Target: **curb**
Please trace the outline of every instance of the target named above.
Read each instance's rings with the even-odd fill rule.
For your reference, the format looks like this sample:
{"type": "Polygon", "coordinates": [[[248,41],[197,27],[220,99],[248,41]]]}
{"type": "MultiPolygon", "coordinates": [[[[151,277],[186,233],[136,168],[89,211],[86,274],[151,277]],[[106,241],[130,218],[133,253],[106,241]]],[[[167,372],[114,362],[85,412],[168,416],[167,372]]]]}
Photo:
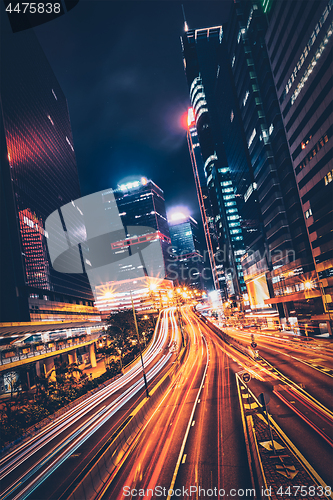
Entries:
{"type": "Polygon", "coordinates": [[[278,425],[268,413],[274,443],[277,449],[274,455],[271,445],[267,418],[264,414],[262,406],[252,392],[247,389],[255,403],[255,408],[246,409],[243,400],[241,386],[245,389],[246,385],[237,373],[236,375],[241,413],[250,469],[254,477],[254,481],[257,485],[256,491],[259,493],[258,497],[263,499],[280,500],[286,491],[291,490],[290,496],[297,497],[298,491],[302,483],[301,497],[311,498],[317,500],[325,498],[329,499],[333,498],[332,490],[329,494],[324,493],[320,494],[321,490],[325,491],[326,484],[278,425]],[[295,476],[297,481],[292,483],[295,476]],[[309,493],[303,494],[304,490],[309,493]]]}

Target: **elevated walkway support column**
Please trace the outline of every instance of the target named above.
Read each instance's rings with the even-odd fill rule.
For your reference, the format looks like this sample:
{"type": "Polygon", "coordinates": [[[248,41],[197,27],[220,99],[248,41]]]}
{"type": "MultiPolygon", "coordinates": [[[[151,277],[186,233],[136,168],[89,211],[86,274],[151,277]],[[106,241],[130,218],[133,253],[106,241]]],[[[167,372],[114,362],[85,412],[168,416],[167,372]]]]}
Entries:
{"type": "Polygon", "coordinates": [[[77,353],[76,349],[74,350],[69,353],[68,354],[68,360],[69,364],[77,363],[77,353]]]}
{"type": "Polygon", "coordinates": [[[91,343],[89,347],[89,351],[91,367],[96,367],[97,365],[96,361],[95,348],[95,343],[91,343]]]}

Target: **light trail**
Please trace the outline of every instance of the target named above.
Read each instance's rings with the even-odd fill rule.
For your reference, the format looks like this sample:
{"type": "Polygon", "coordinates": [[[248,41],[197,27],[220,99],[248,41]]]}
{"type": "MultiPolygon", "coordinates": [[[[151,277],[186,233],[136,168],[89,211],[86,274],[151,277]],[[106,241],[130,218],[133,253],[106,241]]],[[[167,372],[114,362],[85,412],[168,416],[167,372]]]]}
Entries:
{"type": "MultiPolygon", "coordinates": [[[[85,416],[87,420],[74,429],[71,433],[59,442],[45,455],[36,462],[18,478],[2,493],[1,500],[5,499],[11,495],[41,469],[51,460],[55,460],[49,465],[22,490],[14,498],[26,499],[38,486],[121,408],[145,387],[141,377],[142,369],[139,359],[123,376],[89,397],[42,429],[38,434],[9,453],[0,460],[3,465],[0,478],[4,478],[31,457],[45,445],[49,444],[51,440],[59,437],[64,431],[69,429],[85,416]],[[116,394],[119,390],[123,390],[122,394],[109,404],[105,405],[90,416],[87,414],[108,398],[116,394]],[[124,390],[124,386],[129,384],[133,384],[124,390]],[[132,382],[136,377],[140,377],[138,381],[132,382]]],[[[173,353],[159,354],[166,343],[170,332],[168,327],[171,318],[171,339],[175,339],[176,331],[176,325],[173,309],[161,313],[161,318],[154,333],[153,341],[143,357],[147,372],[147,380],[150,381],[167,365],[173,353]],[[161,360],[157,361],[157,355],[161,356],[161,360]]]]}

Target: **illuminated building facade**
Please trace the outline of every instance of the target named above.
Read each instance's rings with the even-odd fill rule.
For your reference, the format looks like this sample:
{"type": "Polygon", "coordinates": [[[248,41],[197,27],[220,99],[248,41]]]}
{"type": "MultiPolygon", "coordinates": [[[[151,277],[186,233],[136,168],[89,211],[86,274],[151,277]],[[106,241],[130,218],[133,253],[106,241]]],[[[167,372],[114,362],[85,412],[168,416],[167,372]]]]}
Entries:
{"type": "Polygon", "coordinates": [[[233,249],[233,257],[229,254],[230,268],[242,268],[247,290],[238,279],[245,306],[265,315],[270,310],[277,308],[282,321],[301,328],[310,324],[313,332],[319,332],[319,319],[324,318],[320,289],[327,289],[323,301],[328,311],[330,302],[331,236],[327,228],[332,206],[324,205],[316,223],[312,220],[312,209],[309,203],[304,204],[315,180],[327,188],[324,198],[329,204],[332,175],[331,155],[329,148],[331,110],[329,89],[331,18],[331,2],[307,2],[305,10],[302,2],[283,3],[266,0],[259,2],[235,0],[231,7],[230,19],[223,32],[221,26],[198,30],[186,30],[182,40],[184,64],[189,86],[195,125],[204,162],[204,170],[216,224],[223,227],[224,244],[233,249]],[[312,101],[315,88],[319,96],[316,102],[322,106],[320,124],[330,124],[318,131],[316,147],[301,154],[310,144],[315,105],[312,101]],[[317,154],[315,162],[326,154],[326,159],[304,178],[300,171],[317,154]],[[302,101],[300,94],[307,81],[317,70],[319,75],[302,101]],[[302,80],[301,67],[311,48],[313,54],[302,80]],[[242,243],[236,248],[232,236],[237,234],[233,229],[238,230],[242,243]],[[299,138],[299,152],[290,148],[290,141],[299,138]],[[303,35],[307,54],[298,47],[303,35]],[[306,231],[304,218],[308,219],[312,230],[306,231]],[[284,103],[284,93],[291,91],[290,98],[284,103]],[[225,203],[229,193],[234,204],[225,203]],[[309,237],[315,241],[311,252],[309,237]],[[298,164],[299,181],[294,176],[298,164]],[[285,41],[284,49],[280,43],[280,35],[285,41]],[[312,253],[315,257],[317,273],[313,262],[312,253]]]}
{"type": "MultiPolygon", "coordinates": [[[[223,263],[217,262],[218,256],[217,256],[219,247],[217,234],[212,207],[206,180],[204,173],[204,167],[193,110],[189,107],[187,119],[187,139],[193,172],[202,222],[203,226],[210,267],[212,278],[212,284],[215,290],[219,290],[223,297],[226,298],[226,282],[223,267],[223,263]]],[[[204,261],[206,265],[206,258],[204,261]]]]}
{"type": "Polygon", "coordinates": [[[191,217],[179,212],[174,212],[168,218],[170,233],[172,247],[174,252],[175,260],[174,268],[175,272],[175,279],[177,286],[182,285],[186,285],[187,287],[203,289],[207,288],[210,275],[210,268],[204,268],[204,259],[200,247],[198,239],[198,226],[196,221],[191,217]]]}
{"type": "Polygon", "coordinates": [[[106,319],[110,313],[114,313],[120,310],[132,308],[132,300],[136,312],[155,312],[171,304],[173,293],[173,281],[164,279],[144,277],[133,279],[103,284],[95,287],[96,305],[101,315],[102,319],[106,319]]]}
{"type": "MultiPolygon", "coordinates": [[[[154,277],[168,278],[169,271],[168,268],[169,261],[172,262],[172,256],[170,252],[171,241],[167,219],[165,205],[164,192],[153,181],[142,177],[141,179],[121,184],[114,190],[106,191],[103,195],[103,201],[106,205],[111,199],[111,204],[116,203],[124,228],[138,226],[138,230],[145,227],[155,229],[155,232],[147,231],[140,234],[140,242],[147,241],[159,240],[163,257],[163,263],[158,258],[157,265],[153,272],[154,277]]],[[[126,247],[128,240],[134,244],[137,236],[131,237],[129,233],[127,240],[112,243],[114,250],[126,247]]],[[[109,204],[108,209],[112,209],[109,204]]]]}
{"type": "MultiPolygon", "coordinates": [[[[216,88],[216,98],[221,128],[230,175],[233,180],[246,252],[241,258],[250,308],[265,313],[265,308],[278,307],[280,318],[293,324],[298,320],[308,321],[309,297],[304,295],[304,282],[312,277],[313,267],[310,248],[286,139],[264,38],[268,20],[260,3],[238,0],[231,6],[231,16],[224,32],[221,47],[216,88]],[[286,296],[292,283],[299,293],[299,301],[295,302],[286,296]],[[285,280],[283,293],[276,277],[277,273],[285,280]]],[[[316,308],[316,292],[313,293],[311,307],[316,308]]],[[[266,3],[267,11],[272,8],[266,3]]]]}
{"type": "Polygon", "coordinates": [[[42,220],[38,220],[34,213],[33,215],[30,210],[26,209],[19,212],[19,219],[21,239],[22,240],[23,258],[26,277],[26,283],[30,286],[48,290],[50,290],[49,275],[49,269],[45,244],[45,238],[46,236],[42,220]]]}
{"type": "Polygon", "coordinates": [[[201,151],[205,181],[207,187],[218,238],[219,259],[215,255],[215,264],[219,260],[219,264],[223,265],[223,269],[228,295],[239,299],[246,290],[240,258],[244,253],[244,246],[233,182],[226,159],[223,141],[218,120],[218,114],[214,92],[219,65],[219,50],[222,40],[222,26],[217,26],[211,28],[185,31],[181,39],[185,71],[189,88],[196,130],[201,151]]]}
{"type": "Polygon", "coordinates": [[[4,322],[39,320],[80,321],[87,319],[98,320],[99,316],[93,305],[93,296],[86,276],[57,273],[50,264],[46,242],[48,235],[45,231],[45,221],[49,214],[63,205],[81,196],[70,122],[66,99],[52,70],[32,30],[12,34],[6,16],[1,16],[1,106],[2,112],[0,136],[1,144],[1,293],[1,307],[0,320],[4,322]]]}
{"type": "MultiPolygon", "coordinates": [[[[265,38],[276,90],[294,173],[301,202],[302,215],[305,219],[306,229],[310,241],[315,270],[303,285],[303,290],[297,290],[297,284],[290,284],[289,288],[295,298],[301,293],[310,297],[317,294],[316,302],[323,302],[323,314],[316,313],[313,307],[308,311],[313,321],[330,323],[330,311],[333,311],[333,249],[332,226],[333,173],[332,152],[332,62],[333,2],[330,0],[316,1],[307,2],[295,1],[288,3],[274,1],[270,13],[270,20],[265,38]]],[[[281,286],[280,274],[278,269],[273,276],[281,286]]]]}
{"type": "Polygon", "coordinates": [[[169,228],[171,240],[172,245],[177,255],[183,255],[192,253],[198,251],[199,253],[198,229],[197,222],[190,216],[179,212],[175,212],[168,218],[169,228]]]}

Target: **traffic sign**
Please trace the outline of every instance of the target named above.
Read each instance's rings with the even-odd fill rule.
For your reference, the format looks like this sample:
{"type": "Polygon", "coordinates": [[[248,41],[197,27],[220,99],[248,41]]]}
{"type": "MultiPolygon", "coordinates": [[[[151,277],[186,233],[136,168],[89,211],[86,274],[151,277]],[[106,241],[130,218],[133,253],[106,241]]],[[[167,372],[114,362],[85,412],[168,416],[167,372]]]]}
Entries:
{"type": "Polygon", "coordinates": [[[251,375],[247,372],[245,372],[241,375],[242,377],[243,382],[247,383],[246,384],[250,382],[251,378],[251,375]]]}
{"type": "Polygon", "coordinates": [[[251,344],[251,346],[254,350],[257,346],[257,343],[253,341],[251,344]]]}
{"type": "Polygon", "coordinates": [[[265,410],[270,400],[270,395],[266,393],[261,393],[258,397],[258,399],[260,403],[264,408],[265,410]]]}

